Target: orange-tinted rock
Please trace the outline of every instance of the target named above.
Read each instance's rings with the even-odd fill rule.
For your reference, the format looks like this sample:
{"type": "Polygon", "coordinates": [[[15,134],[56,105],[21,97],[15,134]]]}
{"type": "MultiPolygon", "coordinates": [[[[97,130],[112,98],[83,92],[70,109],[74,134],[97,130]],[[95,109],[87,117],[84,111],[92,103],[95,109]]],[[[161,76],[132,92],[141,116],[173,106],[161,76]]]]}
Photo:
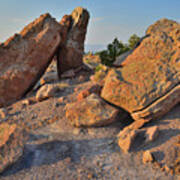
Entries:
{"type": "Polygon", "coordinates": [[[146,128],[142,128],[145,123],[147,123],[147,121],[140,120],[134,122],[130,125],[126,127],[122,130],[120,132],[117,137],[118,137],[118,144],[121,149],[125,152],[128,152],[133,151],[137,148],[141,147],[152,142],[153,141],[155,141],[158,135],[159,131],[158,127],[157,126],[146,128]]]}
{"type": "Polygon", "coordinates": [[[127,134],[126,131],[122,131],[119,135],[118,140],[118,144],[121,149],[122,150],[124,150],[122,151],[126,153],[128,152],[132,149],[133,143],[134,145],[136,141],[135,140],[136,136],[138,135],[138,131],[134,130],[130,130],[132,131],[129,131],[127,134]]]}
{"type": "Polygon", "coordinates": [[[91,94],[91,95],[84,99],[71,104],[67,104],[66,107],[66,116],[68,120],[69,120],[71,124],[77,127],[87,127],[100,126],[104,126],[109,124],[116,120],[117,113],[120,111],[111,106],[101,99],[98,95],[94,94],[91,94]]]}
{"type": "Polygon", "coordinates": [[[162,19],[150,27],[146,32],[150,35],[143,39],[139,46],[135,49],[131,55],[129,55],[123,63],[123,68],[115,69],[111,70],[107,75],[104,87],[102,91],[101,96],[108,101],[130,112],[135,120],[144,119],[151,120],[159,117],[163,115],[169,111],[175,105],[180,102],[180,89],[179,85],[180,81],[180,24],[170,20],[162,19]]]}
{"type": "Polygon", "coordinates": [[[132,113],[131,116],[136,120],[144,119],[149,120],[158,118],[165,114],[177,104],[180,102],[179,97],[180,99],[180,85],[178,85],[175,87],[169,92],[165,95],[163,96],[143,110],[132,113]]]}
{"type": "Polygon", "coordinates": [[[2,119],[6,118],[6,117],[8,114],[8,112],[6,108],[0,108],[0,119],[2,119]]]}
{"type": "Polygon", "coordinates": [[[146,130],[146,135],[145,133],[146,139],[146,143],[148,143],[155,140],[159,134],[159,130],[158,126],[153,126],[155,127],[151,127],[146,130]]]}
{"type": "Polygon", "coordinates": [[[3,123],[1,124],[0,125],[0,173],[7,167],[11,164],[18,160],[22,155],[23,154],[23,150],[25,139],[25,138],[21,130],[17,128],[18,127],[14,124],[11,125],[7,123],[3,123]]]}
{"type": "Polygon", "coordinates": [[[148,150],[143,153],[143,157],[142,160],[144,164],[151,162],[155,161],[154,160],[153,154],[148,150]]]}
{"type": "Polygon", "coordinates": [[[143,127],[145,123],[149,122],[144,120],[140,120],[138,121],[134,121],[133,123],[126,127],[122,130],[121,130],[117,136],[118,140],[118,144],[119,146],[123,151],[124,152],[130,152],[128,151],[132,150],[132,146],[136,143],[136,138],[138,134],[142,134],[140,130],[139,129],[143,127]]]}
{"type": "Polygon", "coordinates": [[[93,84],[89,85],[90,86],[80,92],[77,96],[77,100],[80,101],[88,96],[93,93],[98,94],[96,95],[100,95],[100,93],[102,88],[99,84],[95,84],[91,83],[93,84]]]}
{"type": "Polygon", "coordinates": [[[15,35],[9,39],[4,43],[0,44],[0,98],[0,107],[11,103],[21,98],[29,90],[33,87],[40,77],[44,72],[51,61],[61,41],[60,32],[62,28],[60,24],[55,21],[49,14],[44,14],[24,28],[20,33],[15,35]]]}
{"type": "Polygon", "coordinates": [[[84,50],[84,45],[85,37],[87,29],[88,22],[89,18],[89,14],[87,10],[80,7],[77,7],[72,13],[72,14],[68,16],[69,15],[64,16],[60,23],[61,24],[66,24],[67,26],[68,31],[66,39],[66,42],[60,46],[60,48],[57,59],[58,63],[58,71],[59,77],[64,72],[70,69],[76,68],[82,65],[82,61],[84,50]]]}

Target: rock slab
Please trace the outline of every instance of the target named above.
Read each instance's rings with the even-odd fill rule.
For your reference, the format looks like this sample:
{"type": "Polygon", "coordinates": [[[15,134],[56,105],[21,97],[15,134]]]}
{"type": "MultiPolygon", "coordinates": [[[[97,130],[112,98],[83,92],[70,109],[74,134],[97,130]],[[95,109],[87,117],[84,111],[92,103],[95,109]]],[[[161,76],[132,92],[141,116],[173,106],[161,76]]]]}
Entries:
{"type": "Polygon", "coordinates": [[[76,68],[83,64],[83,63],[84,43],[89,19],[89,14],[87,10],[81,7],[76,7],[78,8],[75,8],[71,14],[72,15],[65,15],[61,21],[60,24],[64,25],[65,23],[68,33],[67,31],[67,36],[65,37],[66,41],[60,47],[57,58],[58,70],[59,77],[60,77],[62,73],[70,69],[76,68]]]}
{"type": "Polygon", "coordinates": [[[20,33],[21,34],[16,34],[5,42],[0,45],[0,107],[7,105],[23,97],[35,84],[39,79],[42,74],[43,74],[47,67],[50,63],[61,41],[60,33],[63,27],[57,22],[48,14],[44,14],[24,28],[20,33]]]}

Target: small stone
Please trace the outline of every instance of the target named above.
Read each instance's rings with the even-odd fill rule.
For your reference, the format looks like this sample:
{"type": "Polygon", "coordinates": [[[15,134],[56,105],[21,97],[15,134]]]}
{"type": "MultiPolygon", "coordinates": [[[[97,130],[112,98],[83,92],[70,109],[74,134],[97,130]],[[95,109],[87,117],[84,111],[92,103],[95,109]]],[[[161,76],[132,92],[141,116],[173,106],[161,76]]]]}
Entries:
{"type": "MultiPolygon", "coordinates": [[[[149,121],[142,120],[138,120],[140,121],[134,121],[133,123],[126,127],[122,130],[121,130],[117,136],[118,140],[118,144],[121,149],[125,152],[129,152],[133,144],[134,145],[136,143],[135,138],[136,140],[137,135],[140,134],[140,136],[144,136],[143,135],[144,130],[140,130],[140,129],[144,124],[148,122],[149,121]]],[[[144,143],[143,141],[142,143],[144,143]]]]}
{"type": "Polygon", "coordinates": [[[95,129],[93,128],[88,128],[88,134],[91,135],[95,135],[96,133],[95,129]]]}
{"type": "Polygon", "coordinates": [[[48,98],[53,97],[55,96],[58,91],[60,91],[60,87],[59,87],[57,83],[57,85],[55,84],[46,84],[43,86],[37,91],[36,96],[36,100],[38,101],[42,101],[48,98]]]}
{"type": "MultiPolygon", "coordinates": [[[[175,174],[180,175],[180,162],[179,164],[175,166],[174,171],[175,174]]],[[[173,170],[171,168],[170,173],[173,174],[173,170]]]]}
{"type": "Polygon", "coordinates": [[[82,75],[80,75],[78,79],[79,82],[81,82],[85,81],[86,77],[82,75]]]}
{"type": "Polygon", "coordinates": [[[151,162],[155,161],[154,160],[154,158],[152,154],[149,150],[148,150],[144,152],[143,155],[143,163],[145,164],[151,162]]]}
{"type": "Polygon", "coordinates": [[[135,142],[135,139],[137,135],[137,130],[132,130],[128,132],[126,131],[121,131],[123,132],[119,133],[118,138],[118,144],[119,146],[123,151],[124,152],[126,153],[129,152],[132,146],[135,142]]]}
{"type": "Polygon", "coordinates": [[[81,131],[82,130],[78,128],[74,128],[73,131],[74,136],[75,135],[79,135],[81,131]]]}
{"type": "Polygon", "coordinates": [[[26,99],[22,101],[22,105],[25,105],[26,106],[30,104],[29,100],[27,99],[26,99]]]}
{"type": "Polygon", "coordinates": [[[80,92],[77,96],[77,100],[80,101],[85,98],[89,96],[90,94],[94,93],[98,95],[100,95],[100,94],[102,87],[98,84],[93,84],[95,83],[91,84],[85,89],[80,92]]]}
{"type": "Polygon", "coordinates": [[[84,89],[86,90],[81,91],[77,96],[77,101],[80,101],[85,98],[91,94],[88,90],[84,89]]]}
{"type": "Polygon", "coordinates": [[[35,98],[28,98],[30,99],[26,99],[22,101],[22,105],[26,106],[34,104],[36,102],[35,98]]]}
{"type": "Polygon", "coordinates": [[[153,163],[153,168],[155,169],[160,168],[161,169],[162,168],[162,164],[156,161],[153,163]]]}
{"type": "Polygon", "coordinates": [[[58,98],[58,102],[61,103],[63,103],[65,99],[65,97],[61,96],[63,97],[58,98]]]}
{"type": "Polygon", "coordinates": [[[155,140],[159,134],[159,128],[156,126],[148,128],[145,135],[146,137],[146,143],[147,143],[151,142],[155,140]]]}
{"type": "Polygon", "coordinates": [[[167,165],[163,165],[165,166],[163,167],[166,172],[169,173],[170,173],[171,169],[171,167],[170,169],[167,165]]]}
{"type": "Polygon", "coordinates": [[[6,108],[0,108],[0,118],[4,119],[4,117],[5,119],[8,114],[8,112],[6,108]]]}
{"type": "Polygon", "coordinates": [[[49,73],[45,74],[45,76],[40,79],[40,84],[43,85],[49,83],[57,82],[58,81],[58,77],[57,72],[47,72],[49,73]]]}
{"type": "Polygon", "coordinates": [[[93,177],[93,173],[88,173],[88,176],[87,174],[88,179],[92,179],[93,177]]]}

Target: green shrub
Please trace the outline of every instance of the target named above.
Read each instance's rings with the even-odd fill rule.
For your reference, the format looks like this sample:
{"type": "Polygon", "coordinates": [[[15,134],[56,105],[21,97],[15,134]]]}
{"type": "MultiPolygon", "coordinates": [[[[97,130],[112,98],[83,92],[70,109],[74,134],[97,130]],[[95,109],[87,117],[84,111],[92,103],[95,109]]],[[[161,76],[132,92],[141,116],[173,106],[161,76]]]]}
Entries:
{"type": "Polygon", "coordinates": [[[139,38],[136,34],[133,34],[129,39],[128,41],[129,45],[130,50],[131,49],[135,48],[135,47],[140,40],[140,36],[139,38]]]}
{"type": "Polygon", "coordinates": [[[140,40],[140,36],[139,38],[136,34],[134,34],[129,38],[128,43],[129,44],[124,44],[116,38],[114,39],[112,43],[108,44],[107,49],[108,50],[99,51],[101,52],[96,52],[95,54],[99,55],[101,59],[101,63],[106,65],[108,66],[112,66],[112,65],[116,59],[117,57],[131,49],[133,49],[137,44],[140,40]]]}
{"type": "Polygon", "coordinates": [[[111,66],[118,56],[125,52],[129,50],[129,47],[128,46],[124,44],[116,38],[115,38],[111,44],[108,44],[107,49],[108,50],[101,51],[99,54],[101,59],[101,63],[107,65],[107,66],[111,66]]]}

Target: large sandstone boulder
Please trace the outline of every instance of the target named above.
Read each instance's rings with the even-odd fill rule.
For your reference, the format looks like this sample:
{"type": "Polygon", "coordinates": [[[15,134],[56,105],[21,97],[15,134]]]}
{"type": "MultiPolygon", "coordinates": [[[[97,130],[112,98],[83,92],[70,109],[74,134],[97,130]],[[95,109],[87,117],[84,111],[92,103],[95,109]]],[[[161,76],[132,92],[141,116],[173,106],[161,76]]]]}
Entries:
{"type": "Polygon", "coordinates": [[[44,14],[24,28],[20,33],[21,34],[16,34],[4,43],[0,44],[0,107],[11,103],[21,98],[27,91],[33,87],[33,86],[44,72],[51,61],[61,41],[60,33],[63,27],[58,23],[48,14],[44,14]]]}
{"type": "MultiPolygon", "coordinates": [[[[104,126],[109,124],[116,120],[116,117],[119,111],[115,108],[111,106],[101,99],[98,95],[94,94],[92,94],[86,98],[74,103],[66,105],[66,116],[68,120],[69,120],[71,124],[77,127],[87,127],[104,126]]],[[[122,112],[122,117],[124,117],[124,115],[122,112]]]]}
{"type": "Polygon", "coordinates": [[[57,57],[58,65],[58,72],[59,76],[64,72],[70,69],[79,67],[83,62],[84,45],[85,37],[87,29],[88,22],[89,18],[89,14],[87,10],[80,7],[77,7],[72,13],[72,14],[68,16],[69,15],[64,16],[60,23],[61,24],[64,26],[65,25],[68,30],[67,36],[66,38],[66,42],[60,46],[59,52],[57,57]]]}
{"type": "Polygon", "coordinates": [[[23,135],[23,131],[18,128],[17,125],[13,124],[3,123],[1,124],[0,125],[0,173],[7,167],[18,160],[22,155],[23,153],[24,144],[26,139],[24,133],[23,135]]]}
{"type": "Polygon", "coordinates": [[[180,26],[177,22],[165,19],[161,19],[153,25],[148,28],[146,37],[127,59],[122,63],[123,68],[115,69],[111,70],[108,74],[106,78],[105,84],[103,89],[101,95],[104,99],[130,112],[135,120],[144,119],[149,120],[157,118],[163,115],[169,111],[175,105],[180,102],[180,26]]]}

